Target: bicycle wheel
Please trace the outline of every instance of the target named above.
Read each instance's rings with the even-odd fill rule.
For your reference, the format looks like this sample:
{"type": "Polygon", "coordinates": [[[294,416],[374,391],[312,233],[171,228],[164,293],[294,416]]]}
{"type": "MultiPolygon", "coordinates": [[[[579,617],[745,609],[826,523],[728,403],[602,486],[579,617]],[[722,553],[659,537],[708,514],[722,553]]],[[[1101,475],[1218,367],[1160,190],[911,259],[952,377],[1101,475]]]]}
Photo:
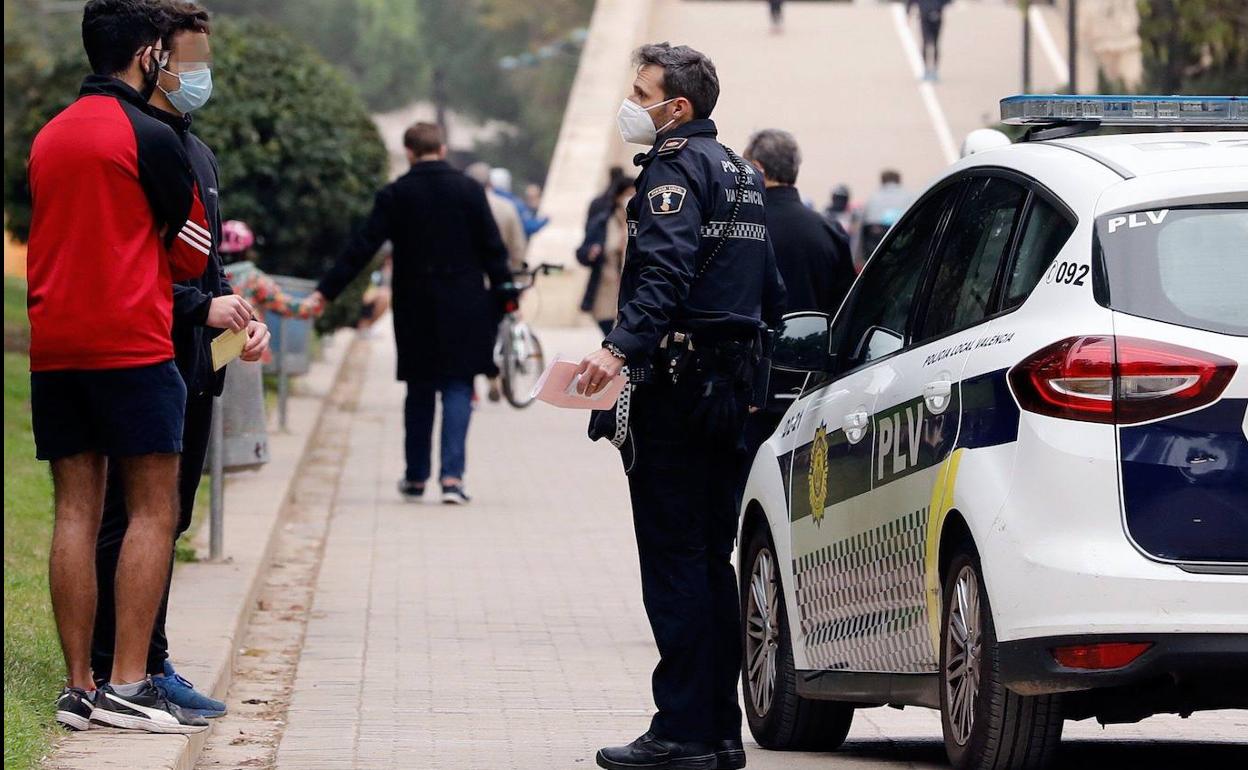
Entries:
{"type": "Polygon", "coordinates": [[[505,398],[514,408],[525,408],[534,401],[533,390],[545,368],[544,356],[540,342],[527,323],[521,321],[513,324],[510,330],[510,339],[503,347],[502,387],[505,398]]]}

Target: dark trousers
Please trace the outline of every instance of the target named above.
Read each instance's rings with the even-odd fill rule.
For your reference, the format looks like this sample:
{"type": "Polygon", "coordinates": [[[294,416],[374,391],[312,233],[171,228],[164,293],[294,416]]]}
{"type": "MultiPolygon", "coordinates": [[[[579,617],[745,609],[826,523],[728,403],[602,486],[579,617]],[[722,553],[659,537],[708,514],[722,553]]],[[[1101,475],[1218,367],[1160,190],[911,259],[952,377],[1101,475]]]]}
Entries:
{"type": "MultiPolygon", "coordinates": [[[[111,675],[116,630],[115,585],[117,567],[123,542],[128,526],[128,515],[120,463],[110,462],[108,473],[103,514],[96,550],[96,564],[98,596],[91,655],[94,677],[107,680],[111,675]]],[[[179,485],[179,516],[174,539],[187,530],[191,523],[196,492],[202,475],[210,438],[213,400],[212,394],[188,394],[183,432],[183,452],[180,460],[179,485]]],[[[168,654],[168,641],[165,629],[170,585],[167,579],[163,598],[156,617],[148,657],[147,669],[150,674],[161,673],[168,654]]],[[[169,556],[170,576],[173,568],[173,551],[169,556]]]]}
{"type": "Polygon", "coordinates": [[[716,445],[698,436],[689,421],[700,389],[692,380],[679,386],[660,384],[639,386],[633,397],[631,417],[636,456],[629,480],[642,580],[643,600],[661,658],[651,680],[657,710],[650,727],[659,737],[685,741],[741,738],[741,713],[738,706],[737,685],[741,664],[740,613],[736,576],[730,561],[737,525],[735,478],[740,468],[740,452],[732,446],[716,445]]]}
{"type": "Polygon", "coordinates": [[[441,456],[439,474],[441,478],[463,478],[466,460],[466,439],[472,410],[473,378],[445,378],[435,382],[409,381],[405,407],[405,421],[406,481],[425,482],[431,473],[432,434],[434,423],[436,395],[441,393],[442,421],[440,437],[441,456]]]}
{"type": "Polygon", "coordinates": [[[939,64],[939,39],[942,23],[942,16],[938,14],[931,16],[921,14],[920,21],[923,55],[925,67],[931,70],[936,70],[939,64]]]}

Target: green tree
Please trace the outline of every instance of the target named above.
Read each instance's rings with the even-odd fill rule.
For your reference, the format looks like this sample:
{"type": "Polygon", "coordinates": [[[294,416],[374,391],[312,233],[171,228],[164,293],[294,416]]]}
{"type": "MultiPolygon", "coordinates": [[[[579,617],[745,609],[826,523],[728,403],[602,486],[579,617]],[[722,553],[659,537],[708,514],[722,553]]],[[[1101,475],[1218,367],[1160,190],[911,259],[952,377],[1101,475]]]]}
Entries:
{"type": "Polygon", "coordinates": [[[1248,94],[1248,3],[1243,0],[1138,0],[1140,19],[1139,31],[1143,49],[1146,91],[1164,94],[1248,94]]]}

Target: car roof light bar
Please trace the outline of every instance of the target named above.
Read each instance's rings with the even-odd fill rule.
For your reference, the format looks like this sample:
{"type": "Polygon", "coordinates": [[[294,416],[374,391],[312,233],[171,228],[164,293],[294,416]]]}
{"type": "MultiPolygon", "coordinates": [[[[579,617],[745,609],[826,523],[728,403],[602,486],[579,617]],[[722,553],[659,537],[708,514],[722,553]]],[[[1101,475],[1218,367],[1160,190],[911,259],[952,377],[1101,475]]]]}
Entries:
{"type": "Polygon", "coordinates": [[[1008,125],[1031,126],[1051,126],[1075,124],[1092,124],[1096,126],[1219,126],[1248,128],[1248,97],[1224,96],[1142,96],[1120,95],[1027,95],[1008,96],[1000,101],[1002,122],[1008,125]]]}

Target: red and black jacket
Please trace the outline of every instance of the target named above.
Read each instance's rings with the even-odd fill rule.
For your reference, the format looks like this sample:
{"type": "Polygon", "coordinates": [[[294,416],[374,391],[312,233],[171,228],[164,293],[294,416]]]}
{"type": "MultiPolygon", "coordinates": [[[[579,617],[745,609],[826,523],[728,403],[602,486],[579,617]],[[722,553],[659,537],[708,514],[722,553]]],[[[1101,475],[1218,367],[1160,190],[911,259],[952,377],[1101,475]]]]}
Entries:
{"type": "Polygon", "coordinates": [[[77,100],[42,128],[32,145],[28,168],[33,210],[27,261],[32,371],[129,368],[151,365],[172,359],[172,282],[200,276],[204,270],[213,243],[209,225],[183,144],[172,128],[154,117],[139,93],[119,79],[93,75],[86,78],[77,100]]]}

